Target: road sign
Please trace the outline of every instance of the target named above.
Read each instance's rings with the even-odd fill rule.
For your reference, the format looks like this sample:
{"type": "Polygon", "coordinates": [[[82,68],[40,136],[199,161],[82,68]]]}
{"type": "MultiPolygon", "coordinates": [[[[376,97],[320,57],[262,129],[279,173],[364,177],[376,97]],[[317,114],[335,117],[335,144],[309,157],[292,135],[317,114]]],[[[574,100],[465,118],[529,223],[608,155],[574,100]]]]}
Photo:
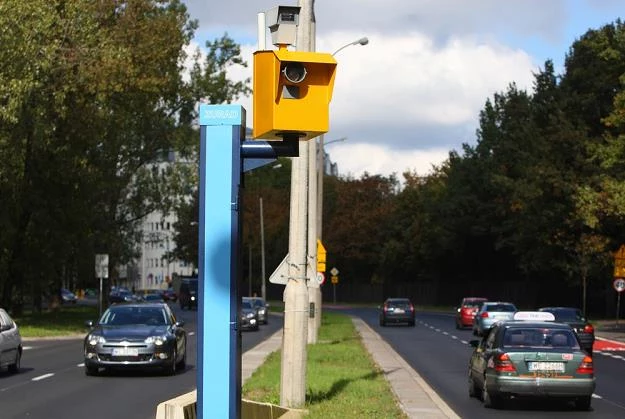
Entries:
{"type": "Polygon", "coordinates": [[[333,267],[330,271],[331,275],[333,276],[337,276],[339,274],[339,270],[335,267],[333,267]]]}
{"type": "Polygon", "coordinates": [[[331,278],[331,279],[332,284],[336,284],[340,281],[339,280],[338,276],[333,275],[331,278]]]}
{"type": "Polygon", "coordinates": [[[614,278],[625,278],[625,245],[621,245],[618,251],[614,255],[614,278]]]}
{"type": "Polygon", "coordinates": [[[95,254],[95,268],[96,278],[101,278],[108,279],[109,274],[108,276],[109,255],[107,254],[95,254]]]}
{"type": "Polygon", "coordinates": [[[323,285],[325,281],[325,276],[323,272],[317,272],[316,279],[319,285],[323,285]]]}
{"type": "Polygon", "coordinates": [[[326,270],[326,258],[327,252],[321,241],[318,238],[317,243],[317,269],[315,269],[319,272],[325,272],[326,270]]]}
{"type": "Polygon", "coordinates": [[[270,276],[269,281],[272,283],[286,285],[288,281],[288,259],[289,255],[287,254],[279,265],[276,269],[270,276]]]}
{"type": "Polygon", "coordinates": [[[616,278],[613,282],[613,286],[616,291],[619,292],[619,293],[624,291],[625,289],[625,279],[621,278],[616,278]]]}

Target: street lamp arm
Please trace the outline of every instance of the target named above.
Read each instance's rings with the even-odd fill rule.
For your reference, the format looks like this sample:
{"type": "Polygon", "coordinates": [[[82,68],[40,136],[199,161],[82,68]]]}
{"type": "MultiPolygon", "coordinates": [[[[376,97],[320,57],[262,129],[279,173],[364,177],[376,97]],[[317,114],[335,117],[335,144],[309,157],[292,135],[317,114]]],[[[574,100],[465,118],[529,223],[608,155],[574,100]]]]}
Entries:
{"type": "Polygon", "coordinates": [[[324,142],[324,146],[326,146],[332,143],[345,141],[349,138],[347,137],[340,137],[342,138],[335,139],[330,141],[324,142]]]}
{"type": "Polygon", "coordinates": [[[346,48],[353,45],[367,45],[369,41],[367,37],[363,37],[353,42],[347,44],[343,46],[338,49],[332,54],[333,56],[337,54],[337,53],[345,48],[346,48]]]}

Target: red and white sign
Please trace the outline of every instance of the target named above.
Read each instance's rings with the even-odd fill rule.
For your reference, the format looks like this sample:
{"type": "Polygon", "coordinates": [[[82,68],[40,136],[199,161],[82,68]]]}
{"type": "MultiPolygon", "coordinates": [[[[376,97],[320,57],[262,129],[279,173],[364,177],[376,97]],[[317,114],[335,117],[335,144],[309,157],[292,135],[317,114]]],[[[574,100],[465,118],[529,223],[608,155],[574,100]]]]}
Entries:
{"type": "Polygon", "coordinates": [[[623,278],[616,278],[613,282],[613,286],[616,291],[620,293],[621,292],[625,290],[625,279],[623,278]]]}
{"type": "Polygon", "coordinates": [[[319,285],[323,285],[325,281],[325,276],[323,272],[317,272],[316,279],[319,285]]]}

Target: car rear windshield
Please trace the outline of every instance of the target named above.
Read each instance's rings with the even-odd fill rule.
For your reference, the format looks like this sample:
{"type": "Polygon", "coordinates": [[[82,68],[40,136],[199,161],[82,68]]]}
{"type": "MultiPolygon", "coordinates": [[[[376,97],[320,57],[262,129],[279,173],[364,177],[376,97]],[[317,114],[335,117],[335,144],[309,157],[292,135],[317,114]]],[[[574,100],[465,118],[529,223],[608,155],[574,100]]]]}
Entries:
{"type": "Polygon", "coordinates": [[[478,308],[482,306],[484,302],[485,301],[479,300],[465,300],[462,305],[463,307],[472,308],[478,308]]]}
{"type": "Polygon", "coordinates": [[[523,347],[561,349],[579,349],[579,345],[575,336],[571,330],[561,329],[537,328],[510,328],[505,331],[503,342],[504,348],[515,347],[523,347]]]}
{"type": "Polygon", "coordinates": [[[491,312],[516,312],[517,310],[515,306],[511,304],[488,304],[490,305],[486,305],[485,310],[491,312]]]}
{"type": "Polygon", "coordinates": [[[405,308],[409,308],[411,303],[410,302],[409,300],[389,300],[387,303],[388,306],[391,307],[405,308]]]}

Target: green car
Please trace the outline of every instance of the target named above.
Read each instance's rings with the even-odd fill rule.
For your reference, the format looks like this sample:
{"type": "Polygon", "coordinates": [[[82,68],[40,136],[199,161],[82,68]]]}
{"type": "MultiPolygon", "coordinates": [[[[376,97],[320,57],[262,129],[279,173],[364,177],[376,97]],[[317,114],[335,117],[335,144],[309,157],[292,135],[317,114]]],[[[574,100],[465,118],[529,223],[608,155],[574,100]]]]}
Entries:
{"type": "Polygon", "coordinates": [[[482,398],[485,407],[499,408],[507,399],[526,397],[563,399],[573,401],[578,410],[589,410],[595,386],[593,360],[581,348],[575,332],[569,325],[555,322],[552,313],[526,312],[517,312],[513,320],[496,323],[482,340],[473,340],[469,343],[474,347],[468,370],[468,385],[470,397],[482,398]]]}

